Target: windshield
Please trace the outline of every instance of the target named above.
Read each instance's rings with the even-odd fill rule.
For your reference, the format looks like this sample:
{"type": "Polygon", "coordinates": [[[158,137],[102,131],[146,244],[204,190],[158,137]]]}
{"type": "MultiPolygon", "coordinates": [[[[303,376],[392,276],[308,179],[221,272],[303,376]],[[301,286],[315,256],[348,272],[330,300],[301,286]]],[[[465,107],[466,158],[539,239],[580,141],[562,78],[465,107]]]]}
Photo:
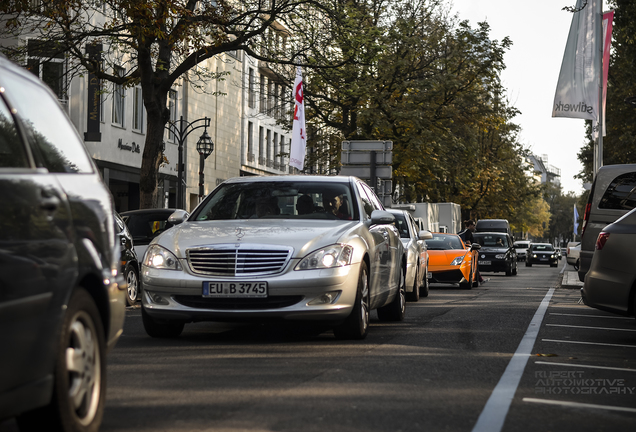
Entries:
{"type": "Polygon", "coordinates": [[[548,244],[536,244],[532,246],[532,250],[535,251],[554,251],[553,246],[548,244]]]}
{"type": "Polygon", "coordinates": [[[224,184],[215,190],[197,210],[190,219],[196,221],[217,220],[252,219],[258,218],[305,219],[359,220],[359,214],[357,206],[352,204],[356,202],[348,183],[319,182],[315,181],[256,181],[252,182],[229,183],[224,184]]]}
{"type": "Polygon", "coordinates": [[[454,234],[442,234],[434,233],[432,239],[425,240],[428,250],[455,250],[464,249],[464,245],[459,236],[454,234]]]}
{"type": "Polygon", "coordinates": [[[410,238],[410,235],[408,226],[406,218],[404,214],[402,213],[392,213],[395,217],[395,224],[397,228],[400,233],[400,237],[403,238],[410,238]]]}
{"type": "Polygon", "coordinates": [[[483,247],[498,247],[505,248],[509,247],[507,236],[498,234],[486,234],[475,233],[473,236],[475,241],[479,243],[483,247]]]}

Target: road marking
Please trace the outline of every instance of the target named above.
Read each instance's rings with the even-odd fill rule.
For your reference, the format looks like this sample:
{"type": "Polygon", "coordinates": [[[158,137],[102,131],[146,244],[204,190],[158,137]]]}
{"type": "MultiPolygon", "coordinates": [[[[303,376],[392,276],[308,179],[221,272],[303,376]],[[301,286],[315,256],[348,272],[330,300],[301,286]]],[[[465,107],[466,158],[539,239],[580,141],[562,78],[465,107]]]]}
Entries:
{"type": "Polygon", "coordinates": [[[587,368],[597,369],[610,370],[624,371],[631,372],[636,372],[636,369],[609,367],[592,365],[588,365],[569,363],[548,362],[542,361],[535,361],[535,364],[540,364],[560,366],[574,367],[587,368]]]}
{"type": "Polygon", "coordinates": [[[550,315],[563,316],[583,317],[600,318],[618,319],[623,320],[630,320],[630,321],[634,318],[629,317],[615,316],[603,316],[597,315],[579,314],[575,314],[555,313],[550,313],[550,315]]]}
{"type": "Polygon", "coordinates": [[[555,289],[556,288],[550,288],[542,301],[533,318],[516,351],[499,381],[488,400],[477,421],[472,431],[475,432],[496,432],[501,431],[511,403],[533,348],[544,317],[555,289]]]}
{"type": "Polygon", "coordinates": [[[636,345],[613,344],[589,342],[581,341],[561,340],[547,339],[542,339],[542,341],[546,342],[565,343],[578,344],[595,345],[604,346],[621,347],[625,347],[636,348],[636,345]]]}
{"type": "Polygon", "coordinates": [[[590,404],[565,401],[548,400],[532,398],[523,398],[522,400],[525,402],[538,403],[565,406],[575,408],[586,408],[619,411],[636,413],[636,408],[621,407],[613,406],[590,404]]]}
{"type": "Polygon", "coordinates": [[[612,328],[599,327],[589,326],[578,326],[574,325],[554,324],[546,324],[546,326],[557,327],[577,328],[584,329],[608,330],[636,332],[636,329],[632,329],[612,328]]]}

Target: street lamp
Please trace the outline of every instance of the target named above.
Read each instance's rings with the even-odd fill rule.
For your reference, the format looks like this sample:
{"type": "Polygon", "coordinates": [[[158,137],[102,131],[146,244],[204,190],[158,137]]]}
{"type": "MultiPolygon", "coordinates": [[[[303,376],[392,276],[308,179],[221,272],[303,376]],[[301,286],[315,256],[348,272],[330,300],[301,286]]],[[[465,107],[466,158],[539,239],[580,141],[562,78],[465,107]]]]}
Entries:
{"type": "Polygon", "coordinates": [[[181,116],[179,121],[170,122],[165,126],[175,137],[178,144],[178,176],[176,192],[176,207],[180,209],[185,209],[185,185],[184,172],[183,147],[189,134],[193,131],[202,127],[205,127],[204,132],[199,141],[204,138],[204,135],[211,141],[206,131],[210,124],[211,119],[207,117],[188,122],[181,116]],[[197,125],[195,124],[202,122],[202,124],[197,125]]]}
{"type": "Polygon", "coordinates": [[[214,144],[207,132],[207,128],[206,128],[200,138],[198,142],[196,147],[200,157],[199,184],[199,202],[201,202],[204,196],[204,171],[205,159],[210,156],[214,149],[214,144]]]}

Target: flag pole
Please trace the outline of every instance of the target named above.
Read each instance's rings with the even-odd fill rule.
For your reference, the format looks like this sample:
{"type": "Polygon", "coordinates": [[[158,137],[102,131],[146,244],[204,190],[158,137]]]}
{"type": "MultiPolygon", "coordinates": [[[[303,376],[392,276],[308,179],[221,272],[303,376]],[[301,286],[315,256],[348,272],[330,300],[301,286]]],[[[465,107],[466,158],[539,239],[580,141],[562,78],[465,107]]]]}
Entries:
{"type": "Polygon", "coordinates": [[[598,97],[599,102],[598,105],[598,121],[597,126],[599,129],[598,133],[597,152],[596,165],[594,175],[603,165],[603,56],[604,52],[603,33],[603,0],[599,0],[598,3],[598,11],[597,9],[598,16],[596,28],[597,39],[599,52],[598,57],[598,70],[599,78],[598,82],[599,86],[598,97]]]}

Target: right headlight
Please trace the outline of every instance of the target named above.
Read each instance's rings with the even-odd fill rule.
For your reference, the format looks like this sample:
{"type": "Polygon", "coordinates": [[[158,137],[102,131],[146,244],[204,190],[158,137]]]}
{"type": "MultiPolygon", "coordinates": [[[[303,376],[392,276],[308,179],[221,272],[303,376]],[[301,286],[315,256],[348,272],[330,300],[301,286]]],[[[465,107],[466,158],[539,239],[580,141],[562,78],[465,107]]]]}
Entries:
{"type": "Polygon", "coordinates": [[[145,266],[157,269],[178,270],[183,270],[178,260],[174,254],[168,250],[158,245],[151,245],[146,252],[144,258],[143,263],[145,266]]]}
{"type": "Polygon", "coordinates": [[[322,269],[345,266],[350,264],[353,252],[353,247],[345,244],[336,244],[313,252],[303,258],[295,268],[295,270],[299,270],[322,269]]]}

